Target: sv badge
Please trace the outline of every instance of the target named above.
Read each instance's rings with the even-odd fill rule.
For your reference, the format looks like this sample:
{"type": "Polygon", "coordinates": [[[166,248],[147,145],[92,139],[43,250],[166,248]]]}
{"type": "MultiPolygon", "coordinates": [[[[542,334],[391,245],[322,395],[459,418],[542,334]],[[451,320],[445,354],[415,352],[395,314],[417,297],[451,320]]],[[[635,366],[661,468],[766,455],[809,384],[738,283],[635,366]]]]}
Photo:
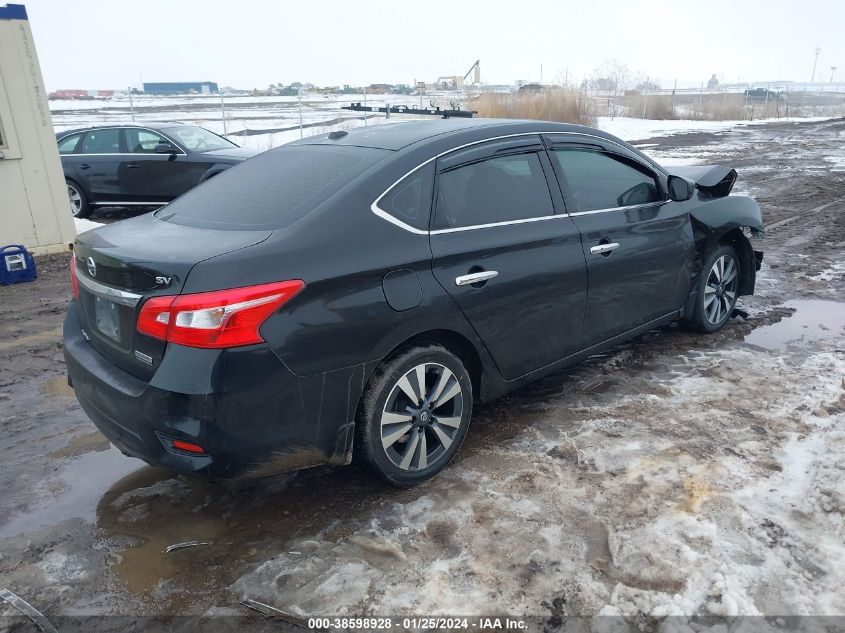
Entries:
{"type": "Polygon", "coordinates": [[[162,276],[156,276],[155,278],[155,282],[160,285],[164,285],[166,286],[170,284],[172,280],[172,277],[162,276]]]}

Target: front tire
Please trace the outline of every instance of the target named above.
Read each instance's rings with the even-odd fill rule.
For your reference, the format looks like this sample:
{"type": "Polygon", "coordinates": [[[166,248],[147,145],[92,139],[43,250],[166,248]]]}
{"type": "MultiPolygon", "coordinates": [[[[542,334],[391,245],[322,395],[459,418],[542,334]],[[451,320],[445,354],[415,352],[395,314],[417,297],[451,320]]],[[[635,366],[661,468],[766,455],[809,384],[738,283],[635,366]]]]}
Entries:
{"type": "Polygon", "coordinates": [[[732,246],[724,244],[719,246],[711,252],[704,262],[696,282],[696,298],[693,313],[687,320],[687,324],[692,330],[704,333],[714,333],[723,328],[733,313],[737,300],[740,275],[740,262],[735,250],[732,246]]]}
{"type": "Polygon", "coordinates": [[[357,422],[359,451],[364,461],[382,478],[399,487],[410,487],[430,478],[442,470],[453,458],[468,431],[473,403],[472,383],[465,367],[457,357],[439,345],[412,347],[389,361],[378,370],[365,394],[357,422]]]}
{"type": "Polygon", "coordinates": [[[81,219],[89,217],[91,213],[91,209],[86,197],[84,190],[75,182],[69,179],[66,179],[67,188],[71,212],[73,217],[81,219]]]}

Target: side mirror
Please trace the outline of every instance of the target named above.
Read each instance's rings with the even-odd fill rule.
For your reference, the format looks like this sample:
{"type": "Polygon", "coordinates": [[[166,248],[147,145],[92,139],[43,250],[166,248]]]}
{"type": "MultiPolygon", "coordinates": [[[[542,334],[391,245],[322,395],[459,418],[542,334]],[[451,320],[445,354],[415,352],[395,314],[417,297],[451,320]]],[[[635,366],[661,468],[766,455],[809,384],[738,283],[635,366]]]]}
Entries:
{"type": "Polygon", "coordinates": [[[166,154],[175,153],[176,151],[175,147],[169,143],[160,143],[156,144],[154,149],[155,153],[166,154]]]}
{"type": "Polygon", "coordinates": [[[680,202],[688,200],[693,197],[695,190],[695,182],[689,179],[671,174],[668,178],[668,189],[671,200],[680,202]]]}

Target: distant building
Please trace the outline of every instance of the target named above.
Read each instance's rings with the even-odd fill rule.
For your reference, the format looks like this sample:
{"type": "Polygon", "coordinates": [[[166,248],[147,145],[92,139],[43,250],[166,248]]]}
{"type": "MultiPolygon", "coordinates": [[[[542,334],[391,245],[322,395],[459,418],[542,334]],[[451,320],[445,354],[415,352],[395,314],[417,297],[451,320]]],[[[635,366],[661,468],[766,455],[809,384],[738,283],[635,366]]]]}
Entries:
{"type": "Polygon", "coordinates": [[[49,94],[47,99],[87,100],[85,99],[103,98],[112,97],[114,94],[114,90],[92,90],[70,89],[61,89],[49,94]]]}
{"type": "Polygon", "coordinates": [[[531,82],[522,85],[519,87],[518,92],[523,93],[536,92],[540,92],[544,91],[544,87],[542,84],[535,82],[531,82]]]}
{"type": "Polygon", "coordinates": [[[714,73],[708,81],[707,84],[707,88],[711,90],[715,89],[719,86],[719,81],[715,73],[714,73]]]}
{"type": "Polygon", "coordinates": [[[217,83],[213,82],[168,82],[146,83],[143,83],[143,90],[144,94],[161,95],[190,94],[190,93],[205,94],[215,94],[219,92],[217,83]]]}
{"type": "Polygon", "coordinates": [[[48,98],[53,99],[88,99],[92,97],[87,90],[77,89],[61,89],[63,90],[58,90],[48,95],[48,98]]]}

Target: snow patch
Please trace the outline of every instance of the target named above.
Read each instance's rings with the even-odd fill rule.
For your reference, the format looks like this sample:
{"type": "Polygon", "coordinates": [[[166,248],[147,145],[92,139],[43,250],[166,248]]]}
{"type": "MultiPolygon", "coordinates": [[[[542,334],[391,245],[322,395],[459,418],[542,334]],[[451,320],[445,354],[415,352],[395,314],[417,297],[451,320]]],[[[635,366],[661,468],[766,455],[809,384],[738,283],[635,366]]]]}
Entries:
{"type": "Polygon", "coordinates": [[[74,222],[77,234],[80,234],[92,229],[97,228],[104,225],[103,223],[96,222],[86,219],[74,218],[74,222]]]}

